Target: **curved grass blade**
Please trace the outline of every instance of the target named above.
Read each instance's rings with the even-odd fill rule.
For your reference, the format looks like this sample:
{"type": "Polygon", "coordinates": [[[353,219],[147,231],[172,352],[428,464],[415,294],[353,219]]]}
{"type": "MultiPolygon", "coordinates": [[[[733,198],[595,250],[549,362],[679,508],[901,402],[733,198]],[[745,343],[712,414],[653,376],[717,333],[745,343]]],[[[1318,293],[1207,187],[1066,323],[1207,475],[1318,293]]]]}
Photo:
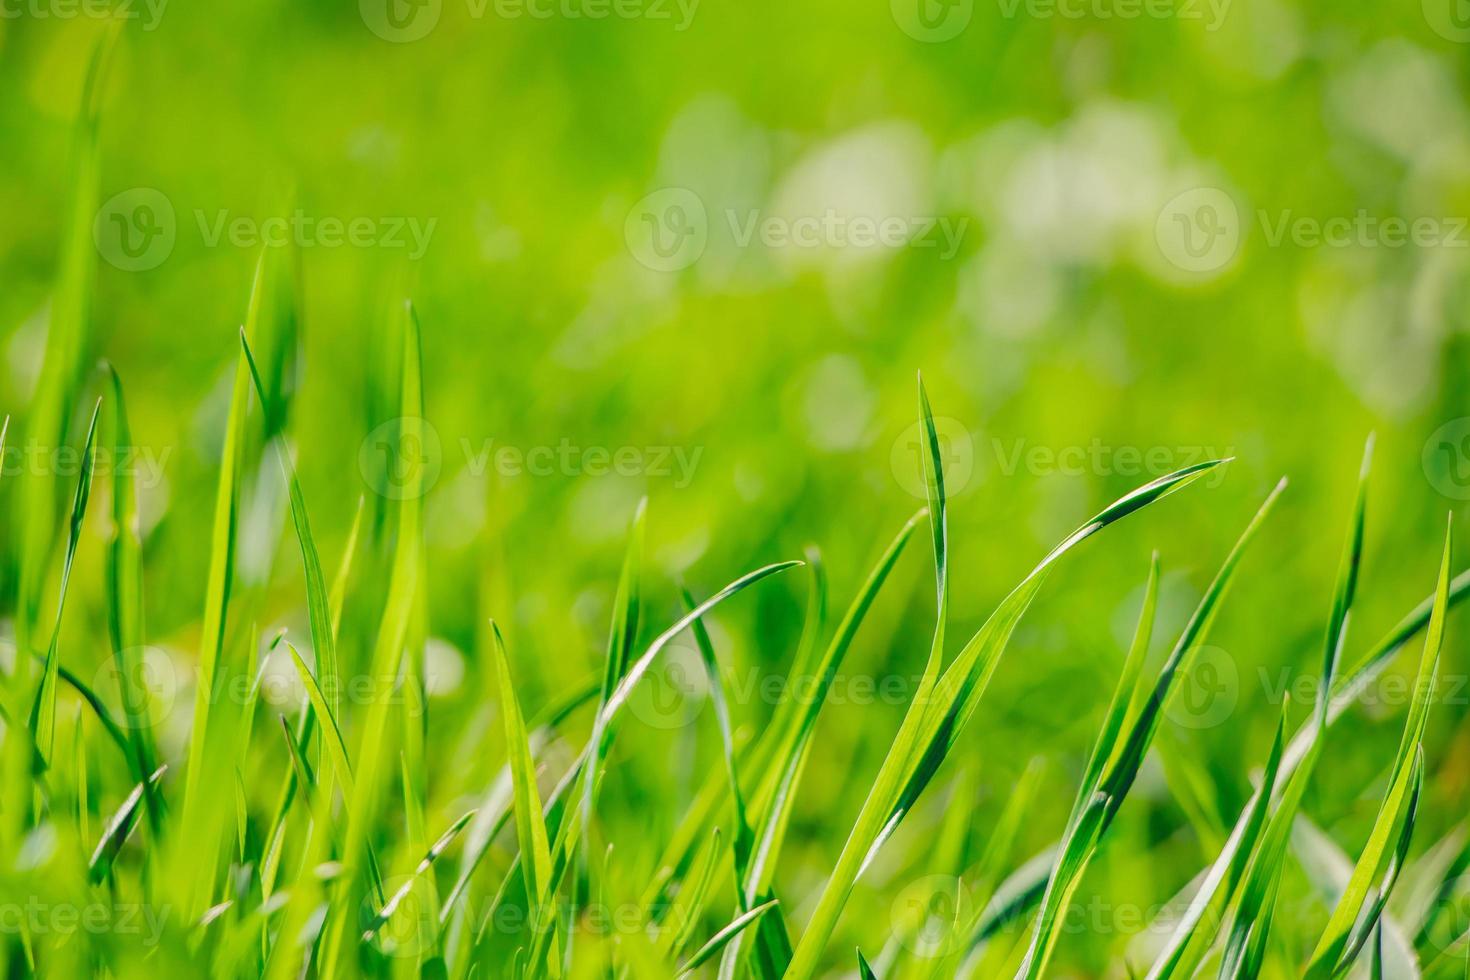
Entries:
{"type": "MultiPolygon", "coordinates": [[[[146,685],[137,683],[142,668],[143,622],[141,540],[136,486],[132,468],[118,465],[112,469],[112,535],[108,545],[106,571],[109,631],[121,702],[128,723],[127,735],[132,753],[135,778],[145,783],[145,799],[153,828],[158,831],[160,802],[143,775],[156,769],[151,697],[146,685]]],[[[111,363],[103,363],[111,395],[113,447],[114,459],[121,460],[132,448],[132,438],[121,380],[111,363]]]]}
{"type": "MultiPolygon", "coordinates": [[[[1331,837],[1304,814],[1298,814],[1291,831],[1290,846],[1306,878],[1329,907],[1335,904],[1344,892],[1353,871],[1353,861],[1331,837]]],[[[1397,980],[1418,980],[1422,974],[1409,931],[1396,919],[1385,912],[1377,921],[1384,929],[1386,973],[1397,980]]]]}
{"type": "MultiPolygon", "coordinates": [[[[506,740],[512,774],[516,827],[522,855],[521,869],[532,910],[531,919],[533,931],[555,931],[555,914],[548,906],[551,893],[551,863],[550,848],[525,725],[514,689],[502,636],[498,627],[492,623],[493,657],[499,685],[506,740]]],[[[557,975],[554,937],[550,941],[554,950],[546,964],[553,976],[557,975]]]]}
{"type": "MultiPolygon", "coordinates": [[[[354,906],[350,897],[361,871],[370,867],[369,832],[377,813],[387,764],[387,739],[394,707],[393,691],[402,683],[404,658],[420,587],[423,467],[411,465],[399,490],[397,536],[390,565],[388,588],[371,663],[375,695],[368,707],[356,760],[356,783],[349,803],[342,855],[343,873],[334,886],[333,918],[324,928],[319,967],[329,977],[337,974],[350,917],[343,910],[354,906]]],[[[401,349],[399,407],[404,445],[416,440],[421,446],[424,427],[420,330],[413,306],[405,301],[394,320],[395,338],[401,349]]]]}
{"type": "Polygon", "coordinates": [[[1448,599],[1454,524],[1449,523],[1447,529],[1433,608],[1413,697],[1393,768],[1389,789],[1352,876],[1321,937],[1306,969],[1307,980],[1334,976],[1350,965],[1355,937],[1354,928],[1380,876],[1385,879],[1377,886],[1380,900],[1385,902],[1400,863],[1390,857],[1389,847],[1395,839],[1406,844],[1413,825],[1413,812],[1422,778],[1422,744],[1442,646],[1448,599]]]}
{"type": "Polygon", "coordinates": [[[428,850],[404,883],[373,916],[363,934],[362,939],[368,941],[389,921],[417,882],[423,879],[438,859],[475,815],[476,810],[470,810],[455,820],[428,850]]]}
{"type": "Polygon", "coordinates": [[[677,975],[682,978],[690,975],[701,965],[715,956],[730,941],[777,904],[774,900],[755,907],[738,916],[718,932],[687,961],[677,975]]]}
{"type": "MultiPolygon", "coordinates": [[[[735,833],[732,844],[737,876],[743,876],[750,860],[750,853],[753,846],[753,833],[749,822],[744,795],[740,789],[729,710],[724,694],[721,675],[712,642],[702,620],[696,620],[690,625],[709,685],[709,695],[720,733],[723,759],[732,802],[735,833]]],[[[689,590],[681,586],[679,592],[687,610],[693,610],[697,604],[689,590]]],[[[749,907],[742,897],[740,903],[742,910],[749,907]]]]}
{"type": "Polygon", "coordinates": [[[49,764],[54,744],[56,700],[59,665],[59,640],[63,614],[73,564],[90,495],[94,462],[94,444],[101,403],[99,398],[93,409],[81,458],[81,468],[73,499],[57,600],[57,608],[40,685],[30,713],[30,726],[37,748],[49,764]]]}
{"type": "MultiPolygon", "coordinates": [[[[90,884],[99,884],[107,878],[114,862],[136,823],[136,813],[145,793],[145,783],[139,782],[109,821],[88,862],[88,880],[90,884]]],[[[169,767],[165,764],[151,774],[146,783],[156,785],[169,767]]]]}
{"type": "MultiPolygon", "coordinates": [[[[305,499],[295,467],[287,451],[278,440],[273,439],[279,464],[287,483],[292,520],[302,559],[306,589],[309,625],[316,668],[325,691],[325,701],[334,720],[341,716],[341,681],[335,642],[334,619],[318,550],[312,533],[305,499]]],[[[270,405],[267,393],[244,329],[240,331],[241,348],[257,395],[263,405],[270,405]]],[[[267,438],[272,437],[271,420],[264,411],[261,416],[267,438]]]]}
{"type": "Polygon", "coordinates": [[[349,756],[336,719],[316,678],[293,644],[286,642],[286,646],[291,655],[294,665],[316,715],[326,720],[323,726],[323,739],[325,751],[332,760],[333,768],[345,798],[352,799],[355,783],[349,756]]]}
{"type": "Polygon", "coordinates": [[[1215,940],[1215,930],[1199,928],[1208,910],[1215,906],[1215,895],[1223,893],[1223,905],[1228,908],[1248,867],[1249,859],[1262,851],[1260,844],[1266,825],[1269,802],[1276,787],[1281,763],[1290,698],[1285,696],[1261,784],[1246,812],[1247,816],[1235,830],[1229,843],[1237,857],[1233,860],[1214,864],[1200,886],[1175,933],[1182,941],[1171,944],[1157,960],[1148,977],[1193,976],[1205,952],[1215,940]]]}
{"type": "Polygon", "coordinates": [[[682,956],[693,937],[705,908],[717,861],[722,852],[720,828],[716,827],[712,830],[710,840],[702,852],[702,859],[691,875],[692,885],[688,886],[687,895],[682,887],[678,897],[678,906],[674,912],[673,922],[676,928],[666,928],[663,934],[666,940],[660,943],[661,950],[673,961],[682,956]]]}
{"type": "Polygon", "coordinates": [[[1080,835],[1081,825],[1090,808],[1097,805],[1097,795],[1107,767],[1117,755],[1118,739],[1139,689],[1138,680],[1151,638],[1155,616],[1160,575],[1158,556],[1156,551],[1152,559],[1139,618],[1098,737],[1094,745],[1065,830],[1054,873],[1048,882],[1022,968],[1023,975],[1036,976],[1043,970],[1057,938],[1057,926],[1101,836],[1100,819],[1090,825],[1091,837],[1080,835]]]}

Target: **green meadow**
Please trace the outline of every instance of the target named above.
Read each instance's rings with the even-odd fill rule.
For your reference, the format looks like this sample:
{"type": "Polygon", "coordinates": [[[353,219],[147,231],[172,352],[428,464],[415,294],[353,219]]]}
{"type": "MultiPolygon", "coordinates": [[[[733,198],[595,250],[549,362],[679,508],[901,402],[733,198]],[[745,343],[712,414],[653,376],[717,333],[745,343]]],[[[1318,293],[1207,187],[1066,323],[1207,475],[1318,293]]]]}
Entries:
{"type": "Polygon", "coordinates": [[[0,971],[5,977],[784,978],[1462,978],[1470,976],[1470,669],[1463,640],[1470,449],[1470,18],[1456,0],[1363,7],[1306,0],[924,0],[744,5],[718,0],[425,0],[189,5],[176,0],[0,0],[0,971]]]}

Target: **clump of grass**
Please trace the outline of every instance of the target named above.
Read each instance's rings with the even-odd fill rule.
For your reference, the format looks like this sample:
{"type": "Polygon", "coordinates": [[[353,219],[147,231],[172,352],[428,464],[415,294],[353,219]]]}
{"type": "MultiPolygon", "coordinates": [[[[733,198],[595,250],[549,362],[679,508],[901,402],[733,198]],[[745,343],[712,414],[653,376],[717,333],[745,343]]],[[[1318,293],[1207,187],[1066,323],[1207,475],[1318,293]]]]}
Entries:
{"type": "MultiPolygon", "coordinates": [[[[1197,482],[1226,461],[1212,459],[1147,482],[1100,510],[1047,552],[957,650],[950,641],[952,547],[941,441],[923,382],[917,387],[926,506],[898,528],[829,630],[826,569],[815,548],[801,561],[774,557],[705,597],[681,585],[682,610],[645,643],[658,611],[645,597],[646,504],[633,511],[599,674],[538,704],[524,662],[491,621],[481,655],[496,681],[485,706],[500,725],[469,730],[471,743],[504,745],[489,786],[439,794],[431,777],[456,764],[430,751],[426,670],[428,569],[421,471],[390,500],[359,505],[330,582],[289,443],[289,388],[281,379],[297,342],[297,263],[260,258],[246,304],[213,505],[196,655],[199,674],[185,748],[170,752],[158,737],[156,709],[136,679],[146,632],[137,492],[126,472],[113,472],[105,558],[106,652],[117,665],[118,691],[93,691],[72,668],[82,647],[60,629],[93,489],[93,449],[101,437],[123,448],[132,439],[121,377],[107,369],[95,400],[82,366],[90,270],[71,223],[41,386],[22,426],[38,445],[65,445],[81,408],[91,403],[67,522],[57,521],[57,487],[42,479],[21,488],[16,664],[6,684],[3,865],[10,894],[37,891],[74,906],[108,900],[172,913],[148,942],[23,930],[3,938],[16,971],[63,975],[222,974],[278,977],[691,976],[805,979],[854,965],[860,976],[1043,975],[1069,939],[1062,925],[1149,758],[1169,700],[1194,661],[1285,484],[1277,485],[1250,520],[1150,682],[1146,667],[1158,609],[1160,558],[1150,564],[1137,625],[1056,846],[1019,862],[1013,852],[1042,781],[1032,764],[994,825],[977,828],[973,801],[994,760],[972,757],[964,738],[1019,626],[1058,563],[1088,539],[1197,482]],[[926,651],[917,687],[892,731],[875,715],[876,771],[851,765],[858,811],[803,812],[811,765],[845,765],[817,735],[835,679],[922,523],[927,528],[934,575],[933,629],[914,642],[926,651]],[[673,827],[653,859],[625,859],[600,809],[612,772],[663,763],[619,751],[631,700],[683,634],[692,636],[713,709],[720,758],[691,797],[646,799],[673,827]],[[743,738],[709,619],[749,591],[788,585],[802,566],[809,581],[802,641],[789,660],[790,677],[815,683],[778,701],[759,735],[743,738]],[[262,648],[260,586],[236,576],[245,509],[265,456],[286,492],[310,645],[280,633],[262,648]],[[984,903],[890,920],[853,918],[854,897],[904,823],[948,769],[956,769],[936,846],[906,856],[914,870],[941,872],[957,896],[969,885],[984,903]],[[304,693],[294,715],[262,720],[261,683],[269,657],[287,657],[304,693]],[[819,875],[785,863],[797,814],[839,846],[819,875]],[[610,932],[591,928],[589,910],[608,900],[635,909],[634,921],[610,932]],[[901,950],[915,924],[947,933],[937,952],[901,950]],[[365,702],[343,700],[344,681],[357,675],[374,681],[365,702]],[[62,724],[63,683],[77,694],[78,721],[62,724]],[[343,630],[348,611],[374,621],[365,637],[343,630]],[[97,773],[90,736],[113,761],[97,773]],[[978,861],[967,860],[976,833],[986,842],[978,861]],[[43,598],[54,589],[54,615],[42,617],[43,598]]],[[[1327,617],[1315,708],[1290,741],[1286,701],[1253,791],[1148,968],[1149,978],[1301,971],[1311,980],[1444,967],[1427,953],[1428,912],[1406,932],[1392,913],[1424,812],[1430,708],[1450,608],[1470,593],[1470,572],[1452,579],[1453,537],[1447,533],[1433,593],[1347,671],[1341,668],[1363,557],[1369,452],[1365,452],[1341,566],[1327,617]],[[1368,838],[1325,907],[1325,925],[1288,921],[1279,899],[1311,779],[1321,774],[1331,727],[1419,631],[1427,634],[1413,698],[1368,838]]],[[[375,400],[392,408],[399,437],[421,439],[426,411],[419,317],[407,301],[387,313],[375,400]]],[[[97,55],[81,132],[77,206],[85,214],[95,184],[95,88],[107,47],[97,55]]],[[[1447,845],[1419,866],[1427,894],[1444,894],[1461,863],[1447,845]]]]}

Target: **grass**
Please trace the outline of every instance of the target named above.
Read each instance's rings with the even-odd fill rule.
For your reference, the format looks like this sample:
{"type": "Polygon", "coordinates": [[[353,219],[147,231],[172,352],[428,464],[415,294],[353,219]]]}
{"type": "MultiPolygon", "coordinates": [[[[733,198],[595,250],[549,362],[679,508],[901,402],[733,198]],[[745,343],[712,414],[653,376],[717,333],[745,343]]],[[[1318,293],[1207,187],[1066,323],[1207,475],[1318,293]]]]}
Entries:
{"type": "MultiPolygon", "coordinates": [[[[123,378],[85,358],[92,266],[84,218],[95,204],[95,85],[112,45],[99,47],[78,134],[80,168],[40,383],[15,432],[31,446],[78,445],[83,466],[70,486],[47,472],[7,487],[22,526],[13,596],[17,654],[6,680],[3,815],[4,895],[33,896],[49,910],[103,908],[99,928],[79,930],[29,916],[4,932],[8,973],[58,976],[481,977],[862,977],[1047,976],[1075,934],[1068,919],[1107,853],[1158,844],[1118,829],[1150,774],[1170,706],[1201,654],[1235,581],[1273,572],[1248,565],[1248,546],[1267,533],[1321,534],[1323,526],[1267,530],[1285,480],[1264,498],[1156,670],[1148,667],[1160,613],[1161,557],[1150,562],[1134,631],[1063,821],[1044,830],[1056,844],[1029,858],[1016,842],[1054,810],[1039,806],[1042,763],[1027,766],[992,822],[977,821],[976,787],[988,785],[996,763],[966,738],[1024,620],[1063,559],[1123,519],[1165,520],[1154,506],[1214,474],[1227,460],[1205,460],[1139,485],[1063,535],[961,644],[952,643],[955,558],[974,554],[952,542],[944,449],[922,380],[916,397],[926,503],[882,548],[834,626],[828,626],[828,568],[815,548],[798,561],[773,554],[708,594],[680,582],[677,613],[650,600],[648,503],[632,510],[601,669],[582,685],[539,692],[534,661],[512,647],[493,620],[476,655],[492,678],[469,716],[438,717],[430,694],[428,592],[439,583],[427,544],[422,468],[409,461],[392,493],[359,504],[336,562],[324,562],[312,519],[291,443],[288,368],[299,342],[299,263],[267,251],[257,264],[232,378],[212,508],[194,658],[197,673],[182,746],[166,748],[164,712],[144,683],[144,548],[136,489],[127,473],[110,472],[102,550],[105,644],[115,690],[89,686],[85,642],[63,628],[79,556],[86,557],[97,445],[132,442],[123,378]],[[870,755],[838,758],[822,724],[835,681],[923,524],[933,571],[932,629],[891,642],[924,650],[921,670],[897,720],[874,713],[863,732],[870,755]],[[693,793],[629,791],[628,772],[652,785],[675,751],[630,753],[619,738],[642,722],[634,702],[687,634],[713,711],[717,758],[693,793]],[[721,615],[778,589],[797,595],[806,581],[802,641],[782,660],[794,682],[753,729],[727,675],[732,638],[721,615]],[[242,555],[262,526],[246,514],[268,457],[299,557],[305,636],[271,631],[269,584],[242,573],[242,555]],[[917,907],[875,917],[867,900],[901,878],[940,876],[917,907]],[[853,807],[806,809],[813,771],[842,766],[853,807]],[[631,839],[605,816],[608,796],[629,794],[646,820],[646,840],[631,839]],[[269,667],[281,661],[300,683],[296,704],[280,709],[261,697],[269,667]],[[835,852],[820,869],[788,859],[795,831],[835,852]],[[443,776],[479,753],[489,757],[489,783],[469,788],[443,776]],[[928,805],[941,811],[915,838],[903,834],[928,805]]],[[[1450,609],[1470,592],[1470,572],[1455,576],[1452,524],[1427,599],[1344,670],[1364,550],[1371,445],[1364,455],[1336,586],[1326,607],[1316,700],[1289,739],[1295,704],[1285,698],[1257,772],[1244,752],[1222,789],[1202,767],[1189,770],[1200,801],[1165,779],[1197,822],[1203,868],[1158,921],[1152,948],[1118,943],[1115,976],[1458,976],[1470,965],[1470,939],[1445,909],[1470,858],[1461,814],[1427,814],[1431,773],[1452,765],[1430,733],[1450,609]],[[1339,791],[1374,800],[1375,815],[1348,854],[1310,821],[1314,791],[1334,781],[1332,734],[1363,692],[1421,632],[1425,640],[1396,750],[1381,780],[1339,791]],[[1322,863],[1336,870],[1310,902],[1283,896],[1322,863]],[[1233,825],[1209,801],[1244,798],[1233,825]],[[1430,847],[1420,828],[1434,819],[1444,836],[1430,847]]],[[[393,408],[392,446],[422,446],[428,397],[418,312],[402,300],[375,329],[374,399],[393,408]]],[[[1014,756],[1045,758],[1049,744],[1010,745],[1014,756]]]]}

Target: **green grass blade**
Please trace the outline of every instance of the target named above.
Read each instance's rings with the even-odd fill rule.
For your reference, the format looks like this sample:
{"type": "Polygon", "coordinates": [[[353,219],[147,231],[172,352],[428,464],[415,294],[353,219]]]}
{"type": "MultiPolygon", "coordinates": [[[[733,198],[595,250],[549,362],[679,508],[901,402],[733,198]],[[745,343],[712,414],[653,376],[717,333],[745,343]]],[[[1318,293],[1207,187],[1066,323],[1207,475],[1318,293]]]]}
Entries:
{"type": "MultiPolygon", "coordinates": [[[[712,642],[702,620],[695,620],[691,627],[710,688],[709,693],[721,739],[722,754],[732,802],[735,831],[732,844],[737,876],[743,877],[749,865],[753,841],[753,834],[748,817],[744,795],[740,788],[728,705],[724,695],[722,679],[712,642]]],[[[680,587],[680,595],[687,610],[692,610],[698,605],[687,588],[680,587]]],[[[749,907],[742,894],[740,905],[742,910],[749,907]]]]}
{"type": "Polygon", "coordinates": [[[348,752],[334,713],[331,709],[316,677],[293,644],[286,644],[311,705],[317,717],[324,719],[322,727],[323,741],[327,755],[332,760],[333,770],[346,798],[351,799],[354,793],[355,782],[348,752]]]}
{"type": "Polygon", "coordinates": [[[1376,881],[1383,874],[1392,843],[1413,827],[1410,813],[1418,779],[1423,776],[1418,762],[1442,646],[1448,599],[1454,525],[1448,525],[1433,606],[1414,694],[1392,772],[1390,785],[1371,832],[1348,883],[1312,955],[1306,973],[1308,980],[1334,976],[1343,968],[1354,927],[1376,881]]]}
{"type": "Polygon", "coordinates": [[[551,928],[553,920],[542,917],[550,914],[545,904],[550,896],[551,870],[550,847],[526,729],[514,688],[504,645],[498,626],[492,625],[494,664],[499,683],[501,706],[514,790],[514,808],[517,832],[523,858],[521,866],[526,886],[526,892],[534,910],[532,918],[535,928],[551,928]]]}
{"type": "MultiPolygon", "coordinates": [[[[94,885],[106,880],[118,855],[136,823],[136,815],[145,793],[145,783],[140,782],[133,789],[109,821],[88,862],[88,882],[94,885]]],[[[156,784],[168,769],[166,765],[153,772],[146,782],[156,784]]]]}
{"type": "Polygon", "coordinates": [[[389,921],[417,883],[423,880],[438,859],[475,816],[476,811],[470,810],[456,819],[426,852],[406,881],[394,892],[370,920],[361,938],[368,942],[389,921]]]}
{"type": "MultiPolygon", "coordinates": [[[[317,673],[324,688],[325,700],[332,718],[339,718],[341,713],[341,681],[335,642],[334,619],[318,550],[312,533],[305,499],[296,470],[287,450],[276,441],[276,454],[288,486],[291,516],[302,559],[305,578],[309,625],[317,673]]],[[[269,405],[267,392],[243,328],[240,334],[241,347],[257,396],[263,405],[269,405]]],[[[271,436],[271,420],[264,411],[261,416],[267,439],[271,436]]]]}
{"type": "MultiPolygon", "coordinates": [[[[140,770],[145,773],[154,770],[153,717],[148,688],[136,683],[142,668],[140,660],[144,643],[141,540],[136,484],[132,470],[125,466],[114,466],[112,473],[112,532],[107,555],[107,582],[109,625],[121,699],[128,725],[128,734],[140,770]]],[[[111,364],[105,366],[111,398],[114,459],[123,459],[132,446],[132,437],[121,379],[111,364]]]]}
{"type": "Polygon", "coordinates": [[[1290,699],[1285,697],[1260,787],[1247,808],[1247,817],[1233,833],[1228,845],[1236,856],[1233,860],[1214,863],[1184,913],[1170,943],[1156,961],[1149,974],[1150,980],[1175,976],[1194,976],[1205,953],[1213,943],[1224,910],[1230,906],[1251,859],[1261,850],[1260,843],[1266,827],[1269,804],[1279,776],[1290,699]],[[1222,907],[1222,914],[1208,920],[1217,924],[1215,929],[1203,928],[1209,909],[1222,907]],[[1217,894],[1222,900],[1216,903],[1217,894]]]}
{"type": "MultiPolygon", "coordinates": [[[[343,873],[334,888],[333,906],[336,911],[325,931],[320,962],[325,976],[337,977],[349,918],[348,910],[356,906],[351,896],[361,873],[370,863],[367,845],[380,800],[388,756],[387,736],[394,710],[394,694],[403,676],[404,655],[419,590],[423,467],[411,467],[404,484],[399,487],[397,536],[391,560],[388,589],[370,668],[374,694],[367,710],[357,755],[357,776],[349,806],[342,856],[343,873]]],[[[405,302],[395,317],[395,340],[401,349],[399,409],[404,439],[421,441],[424,426],[420,334],[417,318],[411,305],[405,302]]]]}
{"type": "Polygon", "coordinates": [[[704,911],[719,857],[723,852],[721,830],[715,827],[707,844],[689,879],[688,893],[682,887],[678,896],[678,905],[672,917],[674,928],[665,928],[660,947],[669,959],[676,960],[683,955],[694,935],[704,911]]]}
{"type": "Polygon", "coordinates": [[[700,966],[718,954],[724,946],[777,904],[773,901],[762,904],[742,913],[720,930],[697,951],[693,954],[680,970],[678,977],[688,977],[700,966]]]}
{"type": "Polygon", "coordinates": [[[81,467],[71,507],[66,545],[57,600],[57,607],[41,681],[31,710],[30,726],[36,746],[49,763],[54,745],[56,701],[60,661],[59,641],[63,615],[72,569],[91,490],[92,476],[95,460],[94,445],[101,404],[100,398],[93,409],[81,458],[81,467]]]}

